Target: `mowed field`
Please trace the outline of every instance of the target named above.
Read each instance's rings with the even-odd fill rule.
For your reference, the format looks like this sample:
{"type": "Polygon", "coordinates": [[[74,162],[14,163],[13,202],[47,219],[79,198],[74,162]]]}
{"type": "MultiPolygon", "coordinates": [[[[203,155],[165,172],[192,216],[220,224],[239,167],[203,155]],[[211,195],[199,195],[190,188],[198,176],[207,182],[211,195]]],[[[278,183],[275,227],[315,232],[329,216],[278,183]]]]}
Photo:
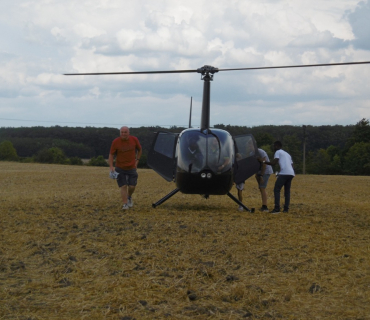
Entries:
{"type": "MultiPolygon", "coordinates": [[[[108,178],[109,168],[0,162],[0,319],[119,319],[123,320],[158,319],[370,319],[370,177],[297,175],[293,181],[290,213],[275,215],[259,212],[260,196],[254,178],[247,181],[244,196],[245,205],[256,208],[256,213],[238,212],[236,204],[227,196],[212,196],[207,200],[198,195],[186,195],[179,193],[154,210],[151,205],[173,189],[175,185],[166,181],[149,169],[139,169],[139,181],[134,198],[134,208],[122,212],[119,191],[116,182],[108,178]]],[[[273,207],[273,187],[276,177],[271,177],[268,187],[269,207],[273,207]]],[[[235,186],[231,192],[236,195],[235,186]]]]}

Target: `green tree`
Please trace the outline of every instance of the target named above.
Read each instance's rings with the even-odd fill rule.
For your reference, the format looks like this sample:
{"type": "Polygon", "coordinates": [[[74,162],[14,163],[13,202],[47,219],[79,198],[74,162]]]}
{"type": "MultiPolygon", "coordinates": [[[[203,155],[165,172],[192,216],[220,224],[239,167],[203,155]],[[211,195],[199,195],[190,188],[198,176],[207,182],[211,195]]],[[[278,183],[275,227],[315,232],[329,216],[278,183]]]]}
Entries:
{"type": "Polygon", "coordinates": [[[326,150],[327,154],[329,155],[330,163],[327,169],[326,175],[327,174],[335,175],[343,173],[342,172],[342,151],[339,147],[331,145],[326,150]]]}
{"type": "Polygon", "coordinates": [[[310,160],[309,172],[315,174],[327,174],[330,166],[330,157],[328,153],[325,149],[319,149],[314,155],[311,161],[310,160]]]}
{"type": "Polygon", "coordinates": [[[370,142],[370,127],[369,120],[362,118],[355,126],[353,132],[351,136],[347,141],[346,148],[347,146],[347,150],[356,143],[361,142],[370,142]]]}
{"type": "MultiPolygon", "coordinates": [[[[264,132],[260,133],[257,133],[255,137],[257,144],[257,146],[261,146],[272,145],[275,140],[274,138],[271,134],[264,132]]],[[[267,152],[266,149],[265,151],[267,152]]]]}
{"type": "Polygon", "coordinates": [[[88,163],[89,166],[99,166],[108,167],[109,165],[102,155],[97,156],[99,157],[95,157],[91,158],[89,162],[88,163]]]}
{"type": "Polygon", "coordinates": [[[18,156],[16,150],[13,146],[13,144],[9,141],[3,141],[0,145],[0,160],[12,161],[16,161],[18,160],[18,156]]]}
{"type": "Polygon", "coordinates": [[[66,161],[67,160],[65,155],[62,149],[61,149],[57,147],[53,147],[48,150],[52,155],[53,161],[53,163],[60,164],[64,164],[66,161]]]}
{"type": "Polygon", "coordinates": [[[53,148],[45,149],[40,150],[34,157],[34,161],[36,162],[54,164],[65,164],[67,163],[67,159],[63,152],[60,148],[54,147],[53,148]]]}
{"type": "Polygon", "coordinates": [[[340,157],[337,153],[333,158],[330,164],[329,171],[329,173],[335,175],[342,174],[342,162],[340,157]]]}
{"type": "Polygon", "coordinates": [[[341,149],[338,147],[331,145],[326,149],[326,150],[329,156],[332,161],[335,155],[340,155],[341,153],[341,149]]]}
{"type": "Polygon", "coordinates": [[[361,142],[357,142],[352,146],[346,154],[343,167],[344,167],[344,172],[351,175],[370,175],[370,143],[361,142]]]}
{"type": "Polygon", "coordinates": [[[363,119],[358,122],[355,126],[355,127],[353,134],[353,138],[355,142],[370,142],[370,124],[368,119],[363,118],[363,119]]]}
{"type": "Polygon", "coordinates": [[[78,157],[72,157],[68,159],[70,160],[69,161],[71,165],[83,165],[83,161],[78,157]]]}

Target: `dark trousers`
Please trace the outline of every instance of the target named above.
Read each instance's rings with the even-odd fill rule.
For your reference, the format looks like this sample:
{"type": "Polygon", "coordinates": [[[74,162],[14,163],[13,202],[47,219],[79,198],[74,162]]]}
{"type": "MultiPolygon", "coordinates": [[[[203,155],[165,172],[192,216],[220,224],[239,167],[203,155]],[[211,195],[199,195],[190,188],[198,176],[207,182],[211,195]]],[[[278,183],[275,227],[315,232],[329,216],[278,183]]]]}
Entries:
{"type": "Polygon", "coordinates": [[[274,191],[275,203],[275,209],[280,211],[280,193],[283,186],[284,186],[284,195],[285,199],[284,210],[288,211],[289,210],[290,198],[290,193],[291,183],[294,176],[290,175],[278,175],[277,179],[275,183],[274,191]]]}

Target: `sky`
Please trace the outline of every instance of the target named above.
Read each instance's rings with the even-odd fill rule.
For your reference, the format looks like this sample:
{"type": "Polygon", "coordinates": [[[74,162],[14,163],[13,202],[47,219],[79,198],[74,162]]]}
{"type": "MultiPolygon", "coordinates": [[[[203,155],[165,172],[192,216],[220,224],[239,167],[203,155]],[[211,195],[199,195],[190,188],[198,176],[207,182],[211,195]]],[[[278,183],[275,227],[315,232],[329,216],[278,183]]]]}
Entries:
{"type": "MultiPolygon", "coordinates": [[[[114,75],[94,76],[65,76],[66,73],[82,73],[196,69],[207,64],[221,69],[364,61],[370,61],[370,1],[346,0],[260,0],[154,0],[1,0],[0,5],[0,127],[64,126],[75,127],[93,127],[188,126],[190,99],[193,99],[192,125],[197,128],[200,124],[203,84],[199,74],[114,75]]],[[[354,125],[363,118],[370,119],[370,64],[366,65],[223,72],[216,73],[211,84],[211,126],[218,124],[247,126],[274,125],[354,125]]]]}

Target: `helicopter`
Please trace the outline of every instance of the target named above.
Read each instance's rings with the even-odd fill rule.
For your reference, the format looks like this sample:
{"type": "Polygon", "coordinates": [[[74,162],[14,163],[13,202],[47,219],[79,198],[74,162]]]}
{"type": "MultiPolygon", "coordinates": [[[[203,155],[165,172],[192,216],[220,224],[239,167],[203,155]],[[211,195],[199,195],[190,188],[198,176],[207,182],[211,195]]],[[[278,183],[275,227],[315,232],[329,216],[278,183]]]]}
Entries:
{"type": "Polygon", "coordinates": [[[157,173],[166,180],[170,182],[174,181],[176,185],[175,189],[151,205],[155,208],[179,192],[186,194],[199,194],[206,198],[212,195],[227,195],[240,206],[252,213],[256,209],[247,207],[230,193],[232,186],[243,182],[259,171],[261,164],[256,141],[252,134],[233,136],[227,131],[210,127],[210,89],[215,73],[222,71],[234,71],[268,69],[315,67],[347,65],[370,64],[370,60],[361,62],[351,62],[280,66],[221,69],[208,65],[196,69],[184,70],[115,72],[99,73],[73,73],[64,75],[111,75],[134,74],[193,73],[199,73],[203,82],[203,92],[200,128],[191,128],[191,122],[189,118],[189,127],[178,134],[165,131],[156,131],[147,159],[148,165],[157,173]]]}

